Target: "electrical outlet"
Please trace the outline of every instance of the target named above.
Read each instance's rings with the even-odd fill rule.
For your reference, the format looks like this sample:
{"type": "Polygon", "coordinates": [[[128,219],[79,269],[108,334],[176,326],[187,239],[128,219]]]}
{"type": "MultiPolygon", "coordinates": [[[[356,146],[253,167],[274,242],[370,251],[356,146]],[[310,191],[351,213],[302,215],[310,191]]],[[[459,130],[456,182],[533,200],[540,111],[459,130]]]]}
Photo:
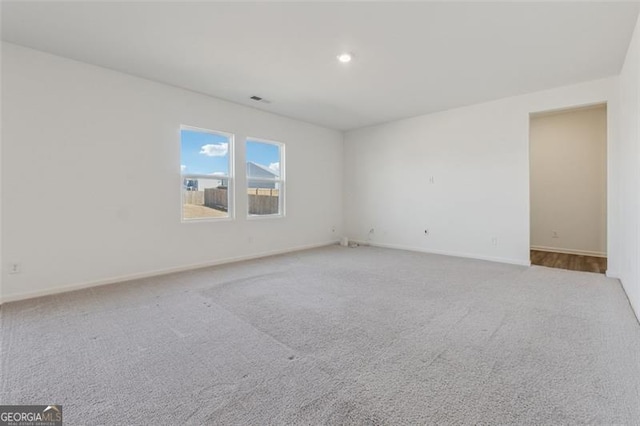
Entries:
{"type": "Polygon", "coordinates": [[[434,184],[435,182],[435,178],[434,176],[430,176],[429,181],[430,184],[434,184]]]}
{"type": "Polygon", "coordinates": [[[335,233],[336,229],[335,227],[336,226],[332,227],[332,233],[335,233]]]}
{"type": "Polygon", "coordinates": [[[497,247],[498,243],[498,238],[494,236],[494,237],[491,238],[491,242],[492,246],[497,247]]]}
{"type": "Polygon", "coordinates": [[[552,238],[559,238],[558,232],[554,230],[553,232],[552,230],[552,238]]]}
{"type": "Polygon", "coordinates": [[[16,262],[10,262],[8,265],[8,273],[11,274],[16,274],[20,273],[22,269],[21,264],[22,263],[16,262]]]}

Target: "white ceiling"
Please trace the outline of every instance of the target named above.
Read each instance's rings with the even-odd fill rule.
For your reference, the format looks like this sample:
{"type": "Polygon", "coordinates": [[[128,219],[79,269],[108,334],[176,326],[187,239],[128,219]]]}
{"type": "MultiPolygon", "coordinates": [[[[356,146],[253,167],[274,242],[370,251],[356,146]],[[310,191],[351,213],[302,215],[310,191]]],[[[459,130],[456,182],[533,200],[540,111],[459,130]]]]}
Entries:
{"type": "Polygon", "coordinates": [[[309,122],[344,130],[479,102],[619,74],[639,10],[637,2],[577,3],[542,2],[528,3],[269,3],[69,2],[65,3],[20,1],[2,3],[2,36],[3,40],[159,81],[309,122]],[[335,56],[342,51],[353,51],[356,59],[346,66],[338,63],[335,56]],[[248,99],[256,94],[272,101],[265,105],[248,99]]]}

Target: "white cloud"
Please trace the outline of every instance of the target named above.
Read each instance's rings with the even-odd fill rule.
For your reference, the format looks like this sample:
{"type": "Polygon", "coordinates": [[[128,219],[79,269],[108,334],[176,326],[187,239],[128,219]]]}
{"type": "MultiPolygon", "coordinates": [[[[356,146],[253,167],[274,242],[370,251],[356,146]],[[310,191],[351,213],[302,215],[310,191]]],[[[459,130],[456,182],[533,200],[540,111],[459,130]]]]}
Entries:
{"type": "Polygon", "coordinates": [[[228,143],[219,143],[217,144],[207,144],[202,146],[201,149],[200,154],[206,155],[211,157],[224,156],[228,153],[228,143]]]}
{"type": "Polygon", "coordinates": [[[214,172],[210,174],[213,176],[223,176],[226,174],[223,172],[214,172]]]}
{"type": "Polygon", "coordinates": [[[181,172],[184,172],[187,168],[187,166],[185,165],[181,165],[181,172]]]}
{"type": "Polygon", "coordinates": [[[275,163],[270,163],[268,168],[275,172],[279,174],[280,170],[280,163],[278,162],[273,162],[275,163]]]}

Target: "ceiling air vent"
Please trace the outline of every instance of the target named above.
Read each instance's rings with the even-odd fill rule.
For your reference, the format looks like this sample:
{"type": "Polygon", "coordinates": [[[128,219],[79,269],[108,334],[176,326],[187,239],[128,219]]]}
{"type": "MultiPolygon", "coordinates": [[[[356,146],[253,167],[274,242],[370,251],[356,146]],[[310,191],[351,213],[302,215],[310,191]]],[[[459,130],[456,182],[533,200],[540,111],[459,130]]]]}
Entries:
{"type": "Polygon", "coordinates": [[[263,98],[259,96],[253,95],[255,96],[251,96],[250,99],[255,101],[264,103],[268,104],[271,103],[270,101],[263,98]]]}

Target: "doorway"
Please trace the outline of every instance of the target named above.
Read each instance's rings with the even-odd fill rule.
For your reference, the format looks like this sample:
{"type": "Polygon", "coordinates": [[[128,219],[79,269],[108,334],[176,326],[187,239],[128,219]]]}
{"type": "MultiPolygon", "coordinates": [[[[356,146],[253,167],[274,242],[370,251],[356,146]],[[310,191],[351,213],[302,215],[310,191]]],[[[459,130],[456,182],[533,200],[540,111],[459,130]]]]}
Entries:
{"type": "Polygon", "coordinates": [[[584,107],[530,114],[530,251],[532,264],[565,269],[602,273],[606,273],[607,251],[607,104],[598,104],[584,107]]]}

